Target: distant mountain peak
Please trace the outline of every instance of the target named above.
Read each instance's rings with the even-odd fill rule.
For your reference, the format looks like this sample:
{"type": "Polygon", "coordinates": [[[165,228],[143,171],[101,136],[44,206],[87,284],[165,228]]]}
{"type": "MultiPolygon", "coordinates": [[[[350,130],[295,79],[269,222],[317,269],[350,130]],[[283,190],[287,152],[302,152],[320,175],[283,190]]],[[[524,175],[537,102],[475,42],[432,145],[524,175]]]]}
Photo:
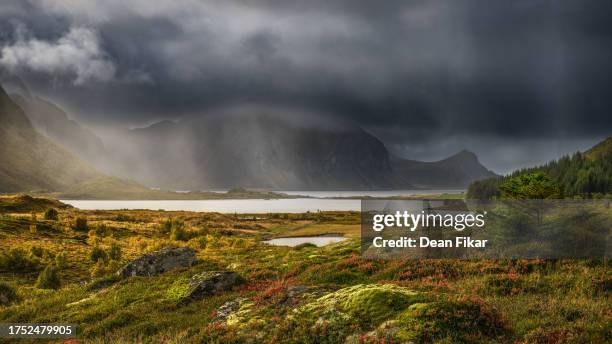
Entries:
{"type": "Polygon", "coordinates": [[[471,161],[478,162],[478,158],[476,154],[474,152],[464,149],[457,153],[448,157],[448,158],[442,160],[454,160],[471,161]]]}

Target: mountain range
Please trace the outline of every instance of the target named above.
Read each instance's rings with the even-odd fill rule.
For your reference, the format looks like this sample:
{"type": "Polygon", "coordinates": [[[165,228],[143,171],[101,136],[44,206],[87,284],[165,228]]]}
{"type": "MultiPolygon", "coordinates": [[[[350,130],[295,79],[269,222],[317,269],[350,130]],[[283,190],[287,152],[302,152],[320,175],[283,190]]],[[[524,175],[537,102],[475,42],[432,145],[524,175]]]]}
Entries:
{"type": "Polygon", "coordinates": [[[33,95],[23,86],[10,96],[2,89],[0,100],[0,144],[0,192],[40,190],[78,195],[104,194],[112,198],[114,193],[146,194],[150,187],[172,190],[198,190],[241,187],[262,189],[295,190],[440,188],[463,188],[474,181],[496,175],[480,164],[475,154],[465,151],[439,161],[427,162],[401,159],[390,155],[383,142],[358,126],[309,114],[294,114],[287,118],[286,112],[268,109],[254,109],[189,117],[179,121],[162,121],[143,128],[120,131],[104,140],[84,126],[73,120],[58,106],[49,101],[33,95]]]}
{"type": "Polygon", "coordinates": [[[474,153],[463,151],[446,159],[434,162],[424,162],[392,158],[383,143],[379,139],[362,129],[349,123],[333,122],[312,116],[305,118],[293,116],[291,121],[272,111],[255,111],[247,113],[227,113],[188,118],[179,122],[163,121],[144,128],[132,130],[120,140],[115,140],[107,146],[114,156],[122,160],[117,165],[126,169],[119,174],[130,176],[149,185],[172,189],[200,190],[207,188],[228,188],[237,187],[294,190],[435,188],[463,188],[475,180],[492,177],[496,175],[481,165],[474,153]]]}

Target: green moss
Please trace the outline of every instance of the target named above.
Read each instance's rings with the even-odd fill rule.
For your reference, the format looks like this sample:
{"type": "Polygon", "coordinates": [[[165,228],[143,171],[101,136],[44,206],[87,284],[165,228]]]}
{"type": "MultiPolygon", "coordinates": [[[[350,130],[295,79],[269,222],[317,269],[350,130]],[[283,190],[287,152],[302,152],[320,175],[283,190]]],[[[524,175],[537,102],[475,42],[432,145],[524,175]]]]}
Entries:
{"type": "Polygon", "coordinates": [[[187,296],[189,289],[189,279],[186,277],[180,277],[174,281],[170,287],[167,292],[167,298],[172,301],[177,302],[181,301],[187,296]]]}
{"type": "Polygon", "coordinates": [[[314,302],[303,307],[302,312],[311,314],[317,316],[335,311],[339,311],[348,315],[356,322],[366,327],[379,324],[385,320],[392,318],[400,312],[412,304],[427,300],[425,294],[416,292],[409,289],[390,284],[384,285],[379,285],[375,284],[369,285],[361,284],[342,289],[324,296],[314,302]]]}
{"type": "Polygon", "coordinates": [[[423,342],[427,343],[434,342],[467,343],[489,342],[507,332],[506,326],[499,314],[481,301],[459,300],[440,300],[434,302],[413,304],[398,317],[400,329],[396,335],[398,340],[405,341],[411,340],[419,343],[423,342]]]}

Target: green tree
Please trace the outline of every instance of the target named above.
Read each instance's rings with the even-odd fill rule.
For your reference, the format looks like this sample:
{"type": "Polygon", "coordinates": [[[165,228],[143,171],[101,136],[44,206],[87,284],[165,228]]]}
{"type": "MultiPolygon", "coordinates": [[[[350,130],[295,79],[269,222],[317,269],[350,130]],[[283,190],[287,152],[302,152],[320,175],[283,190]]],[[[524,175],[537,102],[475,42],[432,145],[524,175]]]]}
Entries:
{"type": "Polygon", "coordinates": [[[546,173],[539,171],[533,171],[535,172],[524,173],[506,180],[499,185],[499,188],[502,198],[519,200],[538,199],[553,199],[560,198],[561,192],[559,187],[546,173]]]}
{"type": "Polygon", "coordinates": [[[561,195],[560,189],[556,183],[545,173],[541,171],[534,171],[520,174],[510,178],[501,183],[499,188],[502,198],[508,200],[507,205],[518,209],[535,219],[539,226],[542,222],[542,218],[545,211],[551,204],[544,201],[546,199],[558,199],[561,195]]]}

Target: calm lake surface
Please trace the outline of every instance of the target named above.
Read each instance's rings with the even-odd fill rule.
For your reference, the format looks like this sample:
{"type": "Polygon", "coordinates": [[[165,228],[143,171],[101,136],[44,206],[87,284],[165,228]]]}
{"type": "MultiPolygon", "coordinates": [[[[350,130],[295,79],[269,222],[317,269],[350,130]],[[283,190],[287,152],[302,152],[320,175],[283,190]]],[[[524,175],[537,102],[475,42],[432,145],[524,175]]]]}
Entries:
{"type": "Polygon", "coordinates": [[[264,243],[276,246],[286,246],[293,247],[302,244],[306,243],[310,243],[315,245],[319,247],[338,242],[342,241],[346,239],[345,237],[335,236],[318,236],[313,237],[299,237],[277,238],[269,240],[262,242],[264,243]]]}
{"type": "Polygon", "coordinates": [[[213,212],[228,213],[269,213],[273,212],[286,213],[297,213],[323,211],[359,211],[361,207],[360,200],[316,199],[274,199],[270,200],[258,199],[250,199],[232,200],[228,199],[220,200],[60,200],[82,210],[116,210],[127,209],[132,210],[139,209],[175,211],[213,212]]]}
{"type": "Polygon", "coordinates": [[[408,189],[406,190],[361,190],[353,191],[355,190],[343,191],[307,191],[283,190],[277,191],[290,195],[298,195],[321,198],[344,197],[357,197],[361,196],[380,197],[406,196],[425,195],[448,193],[461,193],[467,191],[463,189],[408,189]]]}

